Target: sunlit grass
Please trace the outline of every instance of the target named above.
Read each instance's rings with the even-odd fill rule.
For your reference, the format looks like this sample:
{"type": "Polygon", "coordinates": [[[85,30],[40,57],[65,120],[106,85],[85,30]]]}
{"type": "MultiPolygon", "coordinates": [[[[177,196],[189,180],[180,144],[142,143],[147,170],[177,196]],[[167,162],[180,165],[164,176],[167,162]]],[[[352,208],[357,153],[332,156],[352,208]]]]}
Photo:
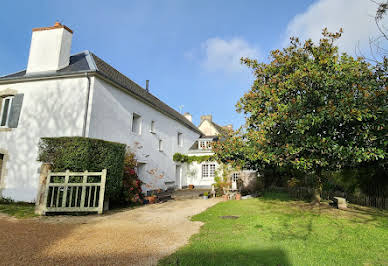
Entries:
{"type": "Polygon", "coordinates": [[[23,203],[10,203],[8,204],[0,204],[0,212],[4,213],[17,218],[29,218],[37,216],[34,213],[35,204],[23,203]]]}
{"type": "Polygon", "coordinates": [[[267,194],[264,198],[247,200],[222,202],[202,213],[193,217],[193,221],[201,221],[205,223],[201,229],[200,233],[192,237],[189,244],[170,256],[160,261],[160,265],[388,265],[388,212],[356,206],[352,206],[346,211],[337,210],[325,204],[319,207],[312,207],[309,203],[289,200],[285,194],[267,194]],[[228,215],[239,216],[239,219],[222,219],[219,217],[228,215]]]}

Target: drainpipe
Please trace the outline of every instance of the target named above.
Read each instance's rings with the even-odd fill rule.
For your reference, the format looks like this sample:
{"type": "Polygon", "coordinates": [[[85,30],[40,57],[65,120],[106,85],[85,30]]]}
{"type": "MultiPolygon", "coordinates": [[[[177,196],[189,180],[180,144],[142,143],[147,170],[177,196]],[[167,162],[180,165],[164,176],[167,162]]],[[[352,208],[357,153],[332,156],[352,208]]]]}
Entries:
{"type": "Polygon", "coordinates": [[[85,107],[84,123],[83,124],[82,137],[86,137],[86,131],[88,115],[89,104],[90,90],[91,81],[90,80],[90,76],[86,72],[85,75],[87,79],[87,91],[85,107]]]}

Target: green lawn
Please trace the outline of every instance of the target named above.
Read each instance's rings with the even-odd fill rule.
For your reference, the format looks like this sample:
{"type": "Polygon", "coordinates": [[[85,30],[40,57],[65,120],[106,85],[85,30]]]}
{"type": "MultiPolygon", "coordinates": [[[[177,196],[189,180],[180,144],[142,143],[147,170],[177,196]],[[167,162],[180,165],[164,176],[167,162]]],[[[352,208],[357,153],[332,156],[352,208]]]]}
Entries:
{"type": "Polygon", "coordinates": [[[192,237],[189,244],[170,256],[160,261],[160,265],[388,265],[388,212],[357,206],[353,206],[346,211],[334,209],[326,204],[313,208],[307,203],[299,201],[290,201],[285,194],[267,194],[264,198],[236,201],[223,202],[192,218],[196,221],[201,221],[205,223],[201,229],[200,233],[192,237]],[[228,215],[241,216],[236,220],[219,218],[228,215]]]}
{"type": "Polygon", "coordinates": [[[10,203],[8,204],[0,204],[0,212],[5,213],[11,216],[13,216],[17,218],[28,218],[35,217],[34,210],[35,206],[34,204],[24,203],[10,203]]]}

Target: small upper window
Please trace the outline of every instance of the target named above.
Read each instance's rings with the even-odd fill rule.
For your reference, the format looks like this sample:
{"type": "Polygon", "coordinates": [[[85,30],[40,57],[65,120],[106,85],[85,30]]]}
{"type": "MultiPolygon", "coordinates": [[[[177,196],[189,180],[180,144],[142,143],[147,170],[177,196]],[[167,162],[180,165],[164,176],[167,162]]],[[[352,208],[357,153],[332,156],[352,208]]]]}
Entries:
{"type": "Polygon", "coordinates": [[[8,127],[9,117],[10,117],[10,113],[12,102],[14,97],[13,96],[9,96],[2,99],[1,108],[1,112],[0,119],[1,117],[0,123],[0,127],[8,127]]]}
{"type": "Polygon", "coordinates": [[[156,132],[155,129],[155,121],[151,121],[150,127],[150,131],[151,133],[155,133],[156,132]]]}
{"type": "Polygon", "coordinates": [[[177,135],[177,143],[179,147],[182,147],[183,145],[183,134],[178,132],[177,135]]]}
{"type": "Polygon", "coordinates": [[[137,134],[141,134],[141,116],[135,113],[133,113],[132,118],[132,132],[137,134]]]}
{"type": "Polygon", "coordinates": [[[159,144],[158,149],[159,151],[163,151],[163,140],[159,140],[159,144]]]}

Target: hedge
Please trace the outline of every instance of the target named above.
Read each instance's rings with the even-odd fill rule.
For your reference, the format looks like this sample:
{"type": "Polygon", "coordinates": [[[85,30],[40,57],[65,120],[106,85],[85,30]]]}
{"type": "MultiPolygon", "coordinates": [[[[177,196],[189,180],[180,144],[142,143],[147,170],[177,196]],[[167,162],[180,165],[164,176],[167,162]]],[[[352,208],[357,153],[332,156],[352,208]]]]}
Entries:
{"type": "Polygon", "coordinates": [[[75,172],[92,171],[100,171],[107,168],[107,176],[105,196],[113,200],[118,199],[121,193],[124,167],[124,160],[126,149],[126,145],[124,144],[89,138],[81,137],[59,137],[55,138],[41,138],[39,145],[39,152],[38,161],[52,164],[52,171],[57,172],[68,170],[75,172]]]}

